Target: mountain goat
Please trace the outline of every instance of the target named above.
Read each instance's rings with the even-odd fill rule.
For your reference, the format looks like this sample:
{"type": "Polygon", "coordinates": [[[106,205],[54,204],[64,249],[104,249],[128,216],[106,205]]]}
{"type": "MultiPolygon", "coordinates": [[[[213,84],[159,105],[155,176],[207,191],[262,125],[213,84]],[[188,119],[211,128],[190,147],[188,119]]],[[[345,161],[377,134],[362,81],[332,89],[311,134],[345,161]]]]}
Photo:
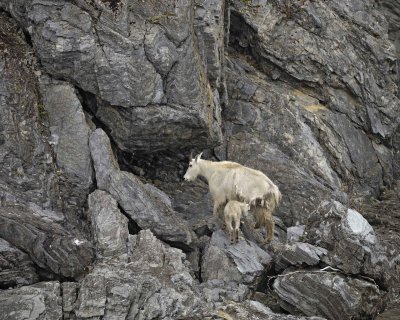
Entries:
{"type": "Polygon", "coordinates": [[[249,204],[233,200],[230,200],[226,205],[224,209],[224,219],[225,223],[230,239],[231,243],[238,242],[239,238],[239,232],[241,216],[242,214],[246,215],[250,208],[249,204]]]}
{"type": "Polygon", "coordinates": [[[209,188],[213,201],[213,213],[214,217],[218,218],[218,211],[220,207],[230,200],[236,200],[247,203],[254,209],[256,221],[255,228],[266,227],[268,237],[265,241],[269,242],[273,237],[274,231],[274,224],[272,216],[281,199],[281,194],[277,186],[264,174],[260,171],[249,168],[234,162],[227,161],[215,162],[201,159],[201,153],[189,162],[189,167],[184,176],[185,181],[194,181],[199,175],[204,177],[208,181],[209,188]]]}

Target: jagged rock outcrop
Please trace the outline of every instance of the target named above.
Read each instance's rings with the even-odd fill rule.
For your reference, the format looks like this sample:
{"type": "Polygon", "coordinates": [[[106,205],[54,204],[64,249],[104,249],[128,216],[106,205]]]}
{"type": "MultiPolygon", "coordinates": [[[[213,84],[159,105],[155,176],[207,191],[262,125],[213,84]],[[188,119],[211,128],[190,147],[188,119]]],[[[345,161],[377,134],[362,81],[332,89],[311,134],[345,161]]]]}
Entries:
{"type": "Polygon", "coordinates": [[[299,271],[280,276],[275,281],[273,286],[281,300],[282,307],[294,314],[299,311],[308,316],[317,315],[330,319],[358,319],[373,318],[380,311],[382,304],[382,296],[376,284],[370,282],[365,280],[347,277],[337,274],[326,272],[299,271]]]}
{"type": "Polygon", "coordinates": [[[117,201],[129,217],[130,217],[143,229],[151,229],[158,236],[164,240],[179,243],[183,246],[189,246],[196,236],[189,228],[187,224],[179,218],[171,207],[170,203],[166,202],[164,196],[160,197],[161,190],[155,191],[156,188],[147,188],[137,177],[130,173],[120,170],[112,151],[109,139],[105,132],[98,128],[90,137],[90,148],[95,168],[98,188],[109,192],[117,201]]]}
{"type": "Polygon", "coordinates": [[[239,303],[231,303],[219,311],[218,314],[221,318],[226,319],[242,319],[257,320],[261,319],[266,320],[323,320],[326,318],[316,317],[299,317],[287,315],[279,314],[280,315],[275,314],[267,307],[261,303],[256,301],[248,300],[246,302],[238,304],[239,303]]]}
{"type": "Polygon", "coordinates": [[[386,287],[396,276],[395,265],[395,261],[390,261],[386,256],[384,249],[380,244],[371,226],[360,213],[352,209],[348,208],[337,202],[329,203],[321,203],[320,207],[311,217],[306,231],[308,241],[312,243],[328,250],[327,254],[322,257],[322,261],[333,267],[337,267],[347,273],[354,274],[361,274],[366,275],[380,282],[386,287]]]}

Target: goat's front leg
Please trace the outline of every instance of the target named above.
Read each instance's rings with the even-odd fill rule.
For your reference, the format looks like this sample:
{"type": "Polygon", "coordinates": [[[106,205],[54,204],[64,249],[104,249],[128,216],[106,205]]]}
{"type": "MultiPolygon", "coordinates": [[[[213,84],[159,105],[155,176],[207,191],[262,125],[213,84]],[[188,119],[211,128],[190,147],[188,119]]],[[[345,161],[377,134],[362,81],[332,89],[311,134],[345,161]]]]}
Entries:
{"type": "Polygon", "coordinates": [[[213,214],[214,218],[218,218],[218,219],[220,218],[219,213],[219,208],[225,203],[225,199],[215,199],[214,202],[213,210],[213,214]]]}

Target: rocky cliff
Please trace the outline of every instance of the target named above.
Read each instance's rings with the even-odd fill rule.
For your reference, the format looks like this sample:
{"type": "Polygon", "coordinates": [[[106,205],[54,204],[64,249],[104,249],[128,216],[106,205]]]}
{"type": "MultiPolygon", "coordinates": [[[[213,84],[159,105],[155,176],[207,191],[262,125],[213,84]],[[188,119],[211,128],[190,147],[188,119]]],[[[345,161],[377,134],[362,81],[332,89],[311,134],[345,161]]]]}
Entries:
{"type": "Polygon", "coordinates": [[[400,10],[396,1],[228,0],[0,0],[0,265],[0,319],[355,319],[386,319],[386,314],[395,314],[400,290],[400,182],[400,139],[399,50],[400,10]],[[202,152],[208,160],[231,160],[265,172],[279,187],[284,197],[275,215],[275,238],[268,246],[260,243],[261,234],[243,224],[241,241],[231,245],[225,232],[210,223],[212,209],[207,185],[201,180],[191,183],[182,183],[190,152],[202,152]]]}

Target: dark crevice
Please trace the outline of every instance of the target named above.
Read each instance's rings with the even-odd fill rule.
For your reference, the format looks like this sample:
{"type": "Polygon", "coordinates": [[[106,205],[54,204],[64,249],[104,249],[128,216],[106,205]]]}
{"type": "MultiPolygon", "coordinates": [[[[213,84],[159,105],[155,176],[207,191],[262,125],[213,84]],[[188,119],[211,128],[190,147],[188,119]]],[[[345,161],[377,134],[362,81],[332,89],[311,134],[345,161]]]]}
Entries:
{"type": "Polygon", "coordinates": [[[71,277],[65,277],[61,275],[58,275],[51,271],[40,267],[34,263],[35,270],[39,277],[39,281],[37,282],[54,281],[59,281],[60,283],[65,282],[74,282],[77,280],[71,277]]]}
{"type": "Polygon", "coordinates": [[[160,235],[155,235],[158,239],[164,242],[172,247],[182,250],[185,253],[189,253],[193,251],[194,250],[193,246],[191,246],[181,242],[178,242],[166,240],[159,236],[160,235]]]}
{"type": "Polygon", "coordinates": [[[126,212],[118,203],[118,207],[120,211],[128,220],[128,226],[129,234],[133,235],[137,234],[142,230],[139,226],[126,212]]]}
{"type": "Polygon", "coordinates": [[[203,283],[202,272],[202,268],[203,254],[205,250],[200,245],[199,250],[198,269],[197,278],[199,282],[199,283],[203,283]]]}

